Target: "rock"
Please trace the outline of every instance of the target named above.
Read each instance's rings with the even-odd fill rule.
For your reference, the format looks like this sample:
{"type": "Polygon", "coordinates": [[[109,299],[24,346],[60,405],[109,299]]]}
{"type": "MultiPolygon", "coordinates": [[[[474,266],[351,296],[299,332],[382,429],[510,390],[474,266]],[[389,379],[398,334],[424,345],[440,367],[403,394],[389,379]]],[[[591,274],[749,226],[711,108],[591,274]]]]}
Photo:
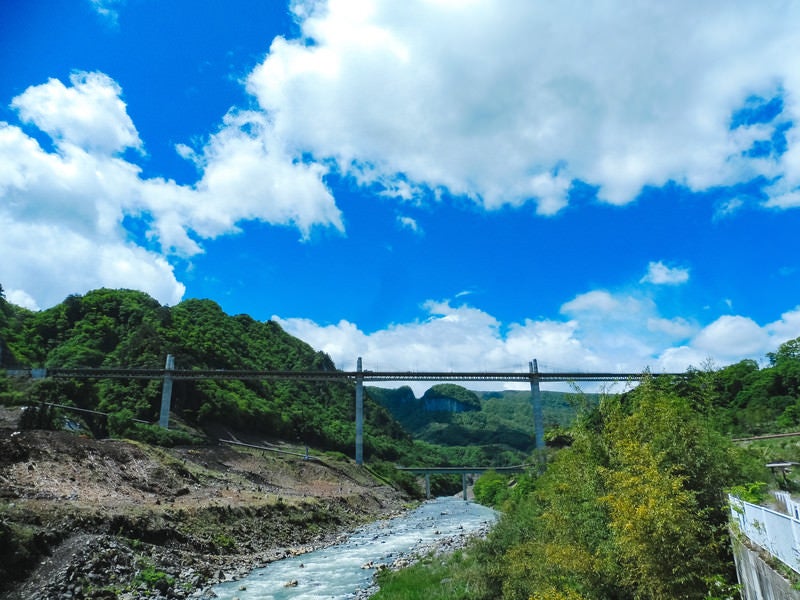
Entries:
{"type": "Polygon", "coordinates": [[[283,587],[297,587],[299,584],[298,580],[292,580],[283,585],[285,586],[283,587]]]}

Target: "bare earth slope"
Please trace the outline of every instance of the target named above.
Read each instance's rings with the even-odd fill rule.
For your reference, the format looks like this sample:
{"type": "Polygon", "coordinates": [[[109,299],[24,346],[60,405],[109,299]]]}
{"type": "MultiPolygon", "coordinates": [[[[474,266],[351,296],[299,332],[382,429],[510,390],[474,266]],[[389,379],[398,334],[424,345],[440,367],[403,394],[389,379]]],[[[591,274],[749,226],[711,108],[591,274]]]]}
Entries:
{"type": "Polygon", "coordinates": [[[205,586],[270,561],[323,544],[356,524],[398,511],[404,500],[398,492],[374,479],[367,470],[347,460],[325,457],[320,461],[223,445],[167,449],[118,440],[92,440],[65,432],[0,430],[0,596],[3,600],[46,598],[177,598],[200,597],[205,586]]]}

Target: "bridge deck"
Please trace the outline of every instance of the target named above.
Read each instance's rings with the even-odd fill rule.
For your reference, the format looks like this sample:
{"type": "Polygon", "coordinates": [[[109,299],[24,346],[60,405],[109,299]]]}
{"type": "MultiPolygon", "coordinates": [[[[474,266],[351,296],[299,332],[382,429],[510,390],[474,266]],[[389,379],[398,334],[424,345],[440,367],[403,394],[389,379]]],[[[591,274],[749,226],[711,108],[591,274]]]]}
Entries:
{"type": "Polygon", "coordinates": [[[335,381],[391,382],[410,381],[449,381],[548,382],[594,381],[601,382],[640,381],[647,377],[672,377],[685,378],[687,373],[663,373],[657,374],[639,373],[585,372],[477,372],[417,371],[308,371],[262,370],[136,369],[128,368],[51,368],[35,373],[30,369],[29,374],[58,378],[99,379],[163,379],[166,375],[175,380],[278,380],[335,381]]]}
{"type": "Polygon", "coordinates": [[[401,467],[395,467],[399,470],[409,472],[416,474],[466,474],[483,473],[487,471],[495,471],[499,473],[521,473],[532,467],[532,465],[516,465],[518,466],[498,467],[401,467]]]}
{"type": "Polygon", "coordinates": [[[460,474],[462,478],[462,495],[465,502],[468,498],[468,493],[467,474],[483,473],[487,471],[494,471],[502,473],[522,473],[534,465],[515,465],[517,466],[499,467],[395,467],[399,470],[425,476],[425,491],[427,499],[431,497],[431,489],[430,476],[433,474],[460,474]]]}

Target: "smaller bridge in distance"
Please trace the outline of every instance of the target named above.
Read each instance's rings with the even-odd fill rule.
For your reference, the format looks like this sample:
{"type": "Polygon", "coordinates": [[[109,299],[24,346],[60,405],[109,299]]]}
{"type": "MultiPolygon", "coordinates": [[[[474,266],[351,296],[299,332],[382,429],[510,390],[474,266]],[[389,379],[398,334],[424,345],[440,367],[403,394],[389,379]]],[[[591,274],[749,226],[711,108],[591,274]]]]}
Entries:
{"type": "Polygon", "coordinates": [[[430,486],[430,478],[431,474],[460,474],[462,477],[462,495],[464,500],[467,500],[467,474],[481,474],[487,471],[494,471],[500,473],[523,473],[526,469],[533,465],[516,465],[518,466],[494,467],[395,467],[399,470],[416,474],[420,474],[425,476],[425,484],[426,498],[430,499],[431,495],[430,486]]]}

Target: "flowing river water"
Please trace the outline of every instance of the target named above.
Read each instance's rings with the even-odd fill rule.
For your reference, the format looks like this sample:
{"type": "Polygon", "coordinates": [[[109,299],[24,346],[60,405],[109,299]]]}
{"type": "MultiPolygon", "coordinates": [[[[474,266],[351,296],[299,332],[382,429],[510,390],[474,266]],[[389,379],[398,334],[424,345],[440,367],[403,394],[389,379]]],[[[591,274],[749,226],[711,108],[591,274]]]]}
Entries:
{"type": "Polygon", "coordinates": [[[497,519],[497,513],[490,508],[456,498],[441,498],[424,503],[416,509],[394,518],[373,523],[355,531],[344,542],[305,554],[280,560],[253,571],[247,577],[215,586],[212,591],[222,600],[291,600],[351,599],[359,597],[359,592],[371,586],[376,568],[380,565],[388,566],[434,548],[440,542],[483,531],[497,519]]]}

